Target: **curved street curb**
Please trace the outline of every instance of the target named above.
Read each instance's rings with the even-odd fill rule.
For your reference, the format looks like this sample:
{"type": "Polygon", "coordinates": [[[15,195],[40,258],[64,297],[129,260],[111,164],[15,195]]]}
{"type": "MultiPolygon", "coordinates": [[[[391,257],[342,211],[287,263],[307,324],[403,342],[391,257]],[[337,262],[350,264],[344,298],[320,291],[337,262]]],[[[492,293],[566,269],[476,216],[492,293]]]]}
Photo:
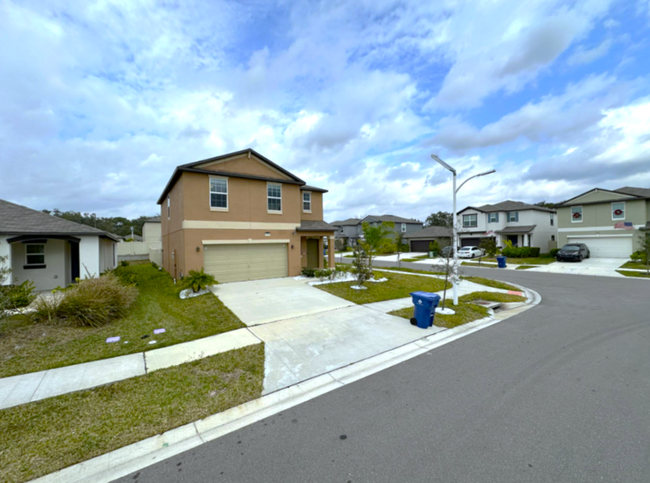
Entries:
{"type": "Polygon", "coordinates": [[[302,403],[413,358],[531,309],[542,301],[541,296],[533,290],[508,282],[522,290],[528,299],[521,307],[494,313],[489,316],[452,329],[448,329],[366,359],[315,377],[197,421],[182,426],[30,481],[34,483],[107,483],[218,438],[302,403]]]}

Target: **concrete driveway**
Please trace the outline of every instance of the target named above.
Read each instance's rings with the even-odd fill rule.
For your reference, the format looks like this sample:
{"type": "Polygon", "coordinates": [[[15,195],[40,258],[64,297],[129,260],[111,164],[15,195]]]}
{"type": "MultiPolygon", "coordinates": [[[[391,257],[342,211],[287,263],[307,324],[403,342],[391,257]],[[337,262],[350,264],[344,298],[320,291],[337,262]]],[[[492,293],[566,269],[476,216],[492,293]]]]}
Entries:
{"type": "Polygon", "coordinates": [[[548,265],[528,270],[532,271],[550,273],[563,273],[583,275],[608,276],[617,277],[625,277],[615,271],[627,261],[625,259],[611,258],[590,258],[579,262],[555,262],[548,265]]]}

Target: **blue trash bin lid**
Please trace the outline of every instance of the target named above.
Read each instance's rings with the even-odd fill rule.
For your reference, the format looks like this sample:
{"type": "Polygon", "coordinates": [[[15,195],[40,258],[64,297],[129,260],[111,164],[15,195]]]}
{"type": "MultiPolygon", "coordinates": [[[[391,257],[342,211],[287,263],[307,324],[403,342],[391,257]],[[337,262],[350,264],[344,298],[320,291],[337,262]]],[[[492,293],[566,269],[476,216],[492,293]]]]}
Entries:
{"type": "Polygon", "coordinates": [[[440,296],[434,293],[427,292],[421,291],[417,291],[409,294],[414,298],[414,300],[420,299],[435,303],[439,302],[440,300],[440,296]]]}

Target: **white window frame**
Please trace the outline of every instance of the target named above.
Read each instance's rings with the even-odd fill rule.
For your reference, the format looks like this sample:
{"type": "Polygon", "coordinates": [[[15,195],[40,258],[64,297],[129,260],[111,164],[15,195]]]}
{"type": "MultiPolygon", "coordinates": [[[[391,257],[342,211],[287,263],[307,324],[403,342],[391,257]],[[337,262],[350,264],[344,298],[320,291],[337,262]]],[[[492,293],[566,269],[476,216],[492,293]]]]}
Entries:
{"type": "Polygon", "coordinates": [[[518,212],[519,211],[509,211],[511,212],[507,212],[507,223],[515,223],[519,221],[518,212]],[[516,219],[511,220],[510,217],[511,213],[512,214],[516,215],[513,217],[516,219]]]}
{"type": "Polygon", "coordinates": [[[25,246],[25,266],[33,267],[34,266],[46,266],[45,251],[45,243],[28,243],[23,246],[25,246]],[[43,253],[35,253],[29,254],[27,247],[30,246],[43,246],[43,253]],[[43,256],[43,261],[38,263],[29,263],[29,256],[36,256],[34,255],[43,256]]]}
{"type": "Polygon", "coordinates": [[[308,191],[303,191],[302,197],[302,201],[303,213],[312,213],[312,192],[308,191]],[[305,203],[309,203],[309,209],[305,209],[305,203]],[[310,199],[306,200],[305,199],[305,195],[309,195],[308,198],[310,199]]]}
{"type": "Polygon", "coordinates": [[[611,205],[611,210],[612,221],[620,221],[625,220],[626,213],[626,209],[625,202],[612,202],[611,205]],[[615,219],[614,210],[615,212],[614,205],[621,204],[623,205],[622,210],[623,212],[622,217],[616,218],[615,219]]]}
{"type": "Polygon", "coordinates": [[[406,223],[401,223],[401,231],[402,233],[406,233],[406,229],[407,229],[406,223]]]}
{"type": "Polygon", "coordinates": [[[170,197],[168,194],[167,203],[167,212],[168,220],[172,219],[171,218],[171,206],[170,197]]]}
{"type": "Polygon", "coordinates": [[[209,206],[211,211],[215,211],[226,212],[229,210],[229,183],[227,177],[215,176],[209,176],[210,181],[209,182],[209,206]],[[226,184],[226,189],[225,193],[221,192],[214,191],[215,195],[216,194],[226,195],[226,207],[216,207],[212,206],[212,196],[213,192],[212,187],[212,179],[216,179],[225,180],[226,184]]]}
{"type": "Polygon", "coordinates": [[[282,214],[282,184],[280,183],[267,182],[267,213],[272,214],[282,214]],[[269,207],[269,200],[272,199],[279,199],[280,201],[280,210],[270,210],[269,207]],[[273,197],[269,196],[269,187],[271,187],[272,186],[278,186],[280,189],[280,196],[278,197],[273,197]]]}
{"type": "Polygon", "coordinates": [[[498,223],[499,221],[499,213],[497,212],[493,212],[495,213],[488,213],[488,223],[498,223]],[[491,219],[494,214],[495,219],[493,220],[491,219]]]}
{"type": "Polygon", "coordinates": [[[478,226],[478,218],[477,214],[469,214],[465,215],[462,215],[462,224],[463,228],[474,228],[478,226]],[[473,225],[469,223],[469,217],[473,217],[472,216],[474,217],[474,223],[473,225]],[[466,218],[468,219],[468,223],[466,223],[466,218]]]}
{"type": "Polygon", "coordinates": [[[582,223],[584,218],[583,207],[581,206],[572,206],[571,209],[571,216],[570,214],[571,219],[571,223],[582,223]],[[575,212],[574,209],[578,209],[579,207],[580,213],[580,218],[579,220],[573,217],[575,212]]]}

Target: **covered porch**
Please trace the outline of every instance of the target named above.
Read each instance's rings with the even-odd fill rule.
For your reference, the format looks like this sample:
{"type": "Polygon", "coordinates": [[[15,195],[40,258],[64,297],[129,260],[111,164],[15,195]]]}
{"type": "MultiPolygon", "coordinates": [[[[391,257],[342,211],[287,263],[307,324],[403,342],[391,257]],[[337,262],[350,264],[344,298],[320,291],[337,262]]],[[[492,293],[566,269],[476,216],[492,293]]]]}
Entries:
{"type": "Polygon", "coordinates": [[[508,240],[512,242],[513,247],[531,247],[532,233],[536,226],[537,225],[531,225],[529,226],[510,226],[496,232],[497,236],[497,246],[504,246],[505,240],[508,240]]]}
{"type": "Polygon", "coordinates": [[[325,252],[327,249],[327,267],[331,268],[335,266],[335,237],[336,229],[331,225],[323,221],[302,221],[300,227],[296,229],[300,236],[301,267],[306,268],[325,269],[325,252]]]}

